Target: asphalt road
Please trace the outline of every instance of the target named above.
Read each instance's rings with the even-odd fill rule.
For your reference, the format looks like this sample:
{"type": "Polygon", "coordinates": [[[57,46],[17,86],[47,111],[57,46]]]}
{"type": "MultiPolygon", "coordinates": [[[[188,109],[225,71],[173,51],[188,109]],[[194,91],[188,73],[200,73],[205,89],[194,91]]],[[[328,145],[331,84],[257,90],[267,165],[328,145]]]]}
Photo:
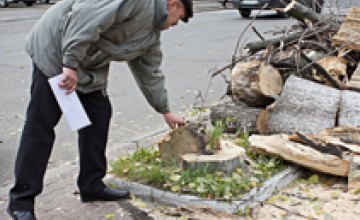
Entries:
{"type": "MultiPolygon", "coordinates": [[[[164,54],[163,71],[167,77],[167,86],[169,93],[171,110],[185,117],[185,113],[192,105],[199,90],[206,95],[206,104],[214,103],[225,93],[226,87],[221,76],[213,79],[208,90],[210,70],[218,68],[230,63],[237,39],[250,20],[241,18],[236,10],[219,10],[221,11],[197,13],[190,24],[181,24],[176,27],[164,32],[162,36],[162,46],[164,54]]],[[[12,180],[13,167],[21,130],[24,122],[26,106],[28,101],[31,75],[31,61],[24,51],[24,38],[31,28],[49,6],[43,5],[36,5],[32,7],[27,7],[20,5],[11,5],[11,7],[0,10],[0,149],[0,185],[4,185],[12,180]]],[[[113,116],[109,140],[109,148],[117,144],[134,140],[167,128],[161,116],[154,111],[146,102],[137,86],[126,64],[113,62],[111,66],[109,92],[113,106],[113,116]]],[[[63,118],[57,128],[57,137],[49,167],[59,166],[62,162],[76,159],[77,152],[76,141],[76,133],[70,131],[63,118]]],[[[296,22],[292,20],[279,18],[270,12],[264,12],[262,16],[253,23],[260,32],[280,29],[296,22]]],[[[243,40],[257,40],[256,36],[250,31],[244,35],[243,40]]],[[[264,34],[268,38],[273,36],[264,34]]]]}

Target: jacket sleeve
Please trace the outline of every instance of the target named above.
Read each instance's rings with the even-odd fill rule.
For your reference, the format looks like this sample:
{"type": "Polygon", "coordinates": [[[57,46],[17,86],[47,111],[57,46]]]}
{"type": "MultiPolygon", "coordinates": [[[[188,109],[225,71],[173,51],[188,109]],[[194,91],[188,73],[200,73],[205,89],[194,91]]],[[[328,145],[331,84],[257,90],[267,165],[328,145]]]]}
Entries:
{"type": "Polygon", "coordinates": [[[97,41],[102,33],[109,29],[115,21],[118,9],[122,1],[110,1],[88,0],[77,0],[72,7],[67,24],[64,28],[63,33],[62,49],[63,55],[63,65],[69,67],[76,69],[85,56],[87,51],[91,44],[97,41]]]}
{"type": "Polygon", "coordinates": [[[160,40],[156,45],[150,48],[145,54],[127,62],[142,92],[151,106],[158,112],[163,114],[169,112],[168,99],[167,91],[165,87],[165,78],[163,74],[160,69],[160,67],[162,60],[162,53],[160,49],[160,40]]]}

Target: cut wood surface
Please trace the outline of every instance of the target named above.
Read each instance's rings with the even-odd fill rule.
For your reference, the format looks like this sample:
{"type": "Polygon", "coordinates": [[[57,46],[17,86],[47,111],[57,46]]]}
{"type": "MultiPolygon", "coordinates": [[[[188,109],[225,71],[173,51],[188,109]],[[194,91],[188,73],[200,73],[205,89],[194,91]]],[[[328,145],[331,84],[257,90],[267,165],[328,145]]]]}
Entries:
{"type": "Polygon", "coordinates": [[[333,37],[332,42],[334,45],[339,46],[344,45],[345,47],[346,48],[357,51],[360,51],[360,8],[358,7],[353,7],[348,14],[345,19],[340,28],[340,29],[337,34],[333,37]]]}
{"type": "Polygon", "coordinates": [[[349,162],[342,159],[333,155],[325,154],[305,145],[299,143],[295,143],[290,141],[288,135],[274,135],[268,136],[252,135],[249,139],[253,149],[261,153],[272,155],[280,156],[286,160],[290,161],[313,170],[321,172],[338,176],[347,176],[349,171],[349,162]]]}
{"type": "Polygon", "coordinates": [[[347,84],[347,87],[350,89],[355,90],[360,92],[360,63],[359,63],[351,78],[347,84]]]}
{"type": "Polygon", "coordinates": [[[340,106],[339,118],[338,125],[341,126],[356,127],[360,127],[360,93],[352,91],[342,91],[341,95],[340,106]]]}
{"type": "Polygon", "coordinates": [[[235,104],[234,102],[225,102],[227,103],[222,103],[215,106],[211,108],[210,118],[214,126],[218,120],[224,123],[226,132],[236,132],[240,129],[242,131],[247,131],[253,133],[258,133],[256,126],[257,117],[262,109],[259,108],[249,107],[244,103],[239,103],[235,104]]]}
{"type": "Polygon", "coordinates": [[[283,84],[281,76],[277,70],[269,65],[264,64],[259,61],[251,61],[249,62],[240,62],[236,64],[232,71],[231,89],[231,93],[232,97],[235,101],[239,100],[245,102],[247,105],[255,107],[263,107],[269,104],[274,101],[274,100],[282,90],[283,84]]]}
{"type": "Polygon", "coordinates": [[[283,91],[280,96],[271,108],[268,109],[269,113],[268,130],[269,134],[280,133],[286,133],[291,134],[297,131],[309,134],[315,134],[327,128],[335,127],[336,115],[340,98],[340,91],[329,87],[306,80],[291,75],[286,82],[283,91]]]}
{"type": "Polygon", "coordinates": [[[189,154],[185,154],[181,156],[183,169],[191,168],[196,169],[200,169],[206,167],[229,174],[236,168],[241,167],[246,170],[246,158],[245,149],[236,145],[230,141],[226,140],[220,140],[220,150],[215,151],[213,155],[189,154]]]}

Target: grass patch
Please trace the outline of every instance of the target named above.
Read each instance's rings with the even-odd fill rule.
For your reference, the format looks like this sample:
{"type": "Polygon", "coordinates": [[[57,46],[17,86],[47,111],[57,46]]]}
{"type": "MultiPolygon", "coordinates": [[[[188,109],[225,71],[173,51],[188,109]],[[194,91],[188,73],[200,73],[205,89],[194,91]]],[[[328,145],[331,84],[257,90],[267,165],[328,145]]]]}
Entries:
{"type": "Polygon", "coordinates": [[[242,135],[237,142],[241,147],[245,147],[247,154],[251,161],[249,169],[245,170],[238,168],[230,175],[226,175],[221,172],[217,172],[206,167],[199,169],[191,169],[181,170],[179,166],[173,161],[166,161],[161,158],[157,149],[151,148],[138,150],[133,154],[128,157],[122,158],[111,164],[112,169],[111,172],[115,174],[120,178],[152,186],[157,188],[174,192],[192,194],[203,198],[225,200],[234,200],[240,198],[245,193],[249,192],[252,188],[262,186],[263,182],[275,174],[281,171],[287,167],[282,159],[274,157],[269,157],[253,153],[246,135],[242,135]]]}

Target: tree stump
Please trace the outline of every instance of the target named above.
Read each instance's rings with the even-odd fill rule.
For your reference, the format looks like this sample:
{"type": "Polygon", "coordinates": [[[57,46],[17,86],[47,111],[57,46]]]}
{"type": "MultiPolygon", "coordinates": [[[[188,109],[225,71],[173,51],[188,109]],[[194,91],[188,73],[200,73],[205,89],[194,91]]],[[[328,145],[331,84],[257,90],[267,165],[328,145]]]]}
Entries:
{"type": "Polygon", "coordinates": [[[220,143],[220,149],[216,151],[213,155],[190,154],[185,154],[181,156],[183,169],[190,169],[188,168],[197,169],[208,169],[214,171],[219,171],[223,172],[227,174],[231,174],[236,168],[241,167],[245,170],[247,170],[245,149],[229,141],[221,140],[220,143]]]}
{"type": "Polygon", "coordinates": [[[174,160],[178,162],[180,161],[180,156],[187,153],[194,153],[198,154],[204,152],[206,144],[206,137],[202,134],[199,133],[196,129],[196,125],[190,123],[190,125],[178,128],[172,131],[158,144],[159,148],[160,156],[165,159],[174,160]]]}

